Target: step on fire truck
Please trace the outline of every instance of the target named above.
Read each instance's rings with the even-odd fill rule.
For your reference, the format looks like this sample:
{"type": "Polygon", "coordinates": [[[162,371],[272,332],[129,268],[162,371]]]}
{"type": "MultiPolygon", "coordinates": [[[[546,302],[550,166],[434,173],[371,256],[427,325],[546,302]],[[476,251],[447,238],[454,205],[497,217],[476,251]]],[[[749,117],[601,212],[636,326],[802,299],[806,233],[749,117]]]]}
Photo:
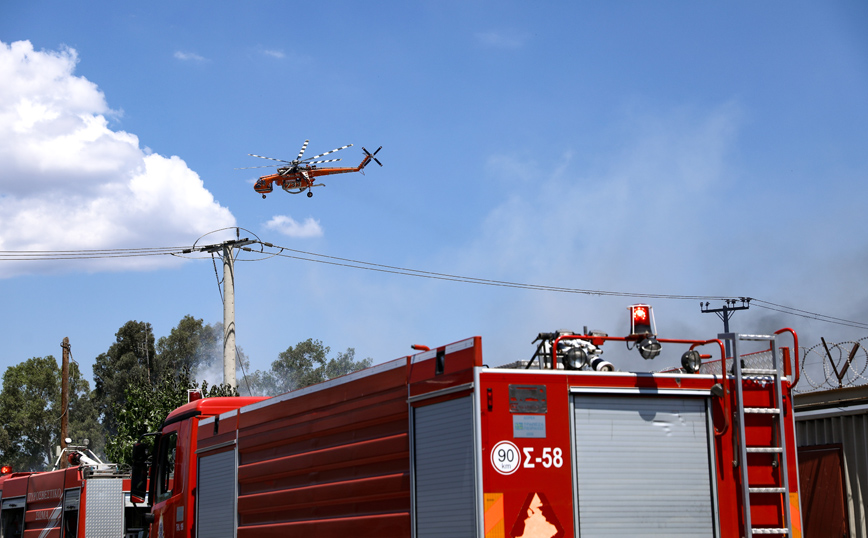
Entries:
{"type": "Polygon", "coordinates": [[[271,398],[215,398],[193,401],[171,413],[151,443],[137,445],[132,494],[143,499],[149,483],[150,537],[262,538],[294,536],[339,537],[505,537],[692,536],[736,538],[760,535],[801,536],[791,391],[798,378],[796,333],[787,328],[770,335],[723,334],[705,341],[657,338],[650,306],[636,305],[627,337],[611,337],[597,331],[540,333],[535,357],[522,368],[490,368],[484,364],[480,337],[474,337],[271,398]],[[663,352],[682,353],[682,368],[660,373],[622,373],[600,357],[604,343],[620,349],[619,341],[649,360],[663,352]],[[764,351],[743,356],[739,349],[757,341],[764,351]]]}
{"type": "Polygon", "coordinates": [[[66,457],[70,467],[46,472],[15,472],[6,465],[0,471],[0,538],[118,538],[141,535],[144,528],[142,509],[136,509],[131,501],[129,473],[122,472],[117,465],[103,463],[85,446],[69,446],[61,452],[55,465],[56,469],[61,458],[66,457]]]}

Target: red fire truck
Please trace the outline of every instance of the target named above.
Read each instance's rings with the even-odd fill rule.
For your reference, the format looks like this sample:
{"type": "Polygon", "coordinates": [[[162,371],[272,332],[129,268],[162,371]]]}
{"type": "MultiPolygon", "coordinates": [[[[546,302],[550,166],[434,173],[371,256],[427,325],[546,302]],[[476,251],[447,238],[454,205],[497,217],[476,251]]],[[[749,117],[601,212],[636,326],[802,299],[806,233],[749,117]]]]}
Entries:
{"type": "Polygon", "coordinates": [[[71,450],[68,454],[71,467],[47,472],[14,472],[5,465],[0,476],[0,538],[118,538],[137,535],[144,530],[142,509],[137,510],[131,502],[129,473],[122,473],[116,465],[102,463],[89,458],[83,451],[71,450]]]}
{"type": "Polygon", "coordinates": [[[493,368],[500,357],[483,358],[481,338],[475,337],[399,359],[273,398],[216,398],[193,401],[171,413],[154,439],[149,478],[145,475],[146,445],[139,445],[133,472],[133,495],[143,498],[149,481],[150,537],[260,538],[294,536],[339,537],[485,537],[700,536],[734,538],[758,535],[801,536],[791,390],[798,378],[796,333],[787,328],[770,335],[727,334],[701,341],[657,338],[650,307],[638,304],[628,336],[614,338],[595,331],[542,333],[532,362],[513,368],[493,368]],[[604,344],[611,353],[629,349],[648,359],[662,353],[682,353],[682,368],[660,373],[621,372],[600,356],[604,344]],[[750,345],[762,348],[754,354],[741,353],[750,345]]]}

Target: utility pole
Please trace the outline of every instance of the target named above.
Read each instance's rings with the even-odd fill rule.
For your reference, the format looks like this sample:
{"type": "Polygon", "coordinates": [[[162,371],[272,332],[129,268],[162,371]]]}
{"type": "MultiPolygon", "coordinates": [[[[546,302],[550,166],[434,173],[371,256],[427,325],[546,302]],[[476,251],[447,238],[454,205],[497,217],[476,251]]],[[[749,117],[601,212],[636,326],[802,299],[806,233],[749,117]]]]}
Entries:
{"type": "MultiPolygon", "coordinates": [[[[69,396],[69,362],[70,346],[68,337],[65,336],[61,344],[62,350],[61,409],[62,409],[61,422],[60,442],[62,450],[67,447],[66,439],[68,436],[68,418],[69,396]]],[[[67,468],[67,461],[63,457],[61,463],[61,468],[67,468]]]]}
{"type": "Polygon", "coordinates": [[[224,291],[224,347],[223,352],[224,362],[223,366],[224,374],[224,383],[236,388],[236,352],[235,329],[235,308],[233,244],[228,242],[223,244],[223,263],[224,275],[223,279],[224,291]]]}
{"type": "Polygon", "coordinates": [[[217,244],[196,248],[197,251],[214,253],[221,252],[223,261],[223,299],[224,307],[223,312],[224,340],[223,357],[224,361],[223,368],[224,375],[223,383],[237,388],[236,377],[235,309],[234,272],[234,260],[233,249],[257,242],[246,238],[244,240],[238,239],[217,244]]]}
{"type": "MultiPolygon", "coordinates": [[[[713,309],[708,308],[710,304],[709,302],[701,303],[700,301],[701,313],[715,313],[724,322],[724,333],[730,333],[729,322],[735,311],[748,309],[751,298],[742,298],[736,299],[725,299],[723,308],[713,309]],[[742,306],[736,306],[740,299],[742,306]]],[[[726,339],[725,344],[726,357],[731,357],[730,341],[726,339]]]]}

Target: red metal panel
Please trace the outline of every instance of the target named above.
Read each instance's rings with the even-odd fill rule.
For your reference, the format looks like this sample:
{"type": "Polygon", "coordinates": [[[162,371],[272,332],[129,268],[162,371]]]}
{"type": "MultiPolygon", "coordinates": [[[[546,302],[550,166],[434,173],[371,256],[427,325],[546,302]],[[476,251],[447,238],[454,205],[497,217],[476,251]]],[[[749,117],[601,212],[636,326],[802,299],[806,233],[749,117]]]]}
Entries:
{"type": "Polygon", "coordinates": [[[347,381],[335,383],[329,382],[281,395],[264,402],[258,406],[242,409],[239,421],[239,427],[245,430],[247,435],[261,431],[273,430],[273,423],[292,416],[303,416],[307,413],[315,413],[319,415],[328,415],[333,413],[332,407],[361,397],[369,397],[405,386],[406,380],[406,360],[402,358],[399,366],[375,374],[357,378],[352,378],[347,381]]]}
{"type": "Polygon", "coordinates": [[[268,536],[307,535],[320,537],[337,536],[409,536],[410,486],[406,358],[316,386],[284,395],[243,410],[239,417],[239,459],[238,536],[268,536]]]}
{"type": "Polygon", "coordinates": [[[803,492],[802,503],[804,514],[804,538],[819,538],[829,536],[846,538],[850,536],[845,498],[842,449],[841,445],[799,447],[799,474],[801,488],[803,492]]]}
{"type": "Polygon", "coordinates": [[[65,469],[56,471],[34,474],[29,477],[29,485],[27,495],[27,508],[25,516],[25,537],[34,536],[50,536],[59,537],[62,512],[62,505],[64,489],[65,469]]]}
{"type": "Polygon", "coordinates": [[[13,475],[5,477],[0,486],[2,486],[2,495],[4,499],[9,499],[14,497],[25,496],[28,488],[28,478],[32,473],[14,473],[13,475]]]}
{"type": "MultiPolygon", "coordinates": [[[[79,467],[72,467],[65,470],[64,489],[76,488],[81,488],[81,471],[79,467]]],[[[124,491],[130,491],[130,486],[129,480],[124,481],[124,491]]]]}
{"type": "Polygon", "coordinates": [[[445,346],[411,357],[410,371],[408,377],[410,386],[409,391],[411,397],[425,394],[472,382],[474,367],[482,366],[482,349],[480,336],[445,346]],[[442,370],[438,374],[438,361],[442,370]]]}
{"type": "Polygon", "coordinates": [[[560,529],[558,536],[573,536],[572,441],[570,435],[569,396],[568,375],[520,373],[501,371],[482,371],[480,375],[480,386],[477,392],[481,414],[483,495],[499,508],[496,515],[486,511],[485,528],[503,523],[508,537],[511,530],[522,528],[529,517],[535,517],[551,529],[560,529]],[[510,413],[509,385],[546,386],[546,413],[510,413]],[[545,438],[514,438],[514,416],[542,417],[545,421],[545,438]],[[517,466],[513,469],[508,466],[513,458],[517,466]]]}
{"type": "Polygon", "coordinates": [[[321,521],[317,520],[278,523],[266,525],[257,525],[238,529],[238,538],[285,538],[289,536],[306,536],[320,538],[374,538],[393,537],[398,538],[410,536],[410,520],[409,511],[401,511],[363,516],[335,518],[321,521]]]}

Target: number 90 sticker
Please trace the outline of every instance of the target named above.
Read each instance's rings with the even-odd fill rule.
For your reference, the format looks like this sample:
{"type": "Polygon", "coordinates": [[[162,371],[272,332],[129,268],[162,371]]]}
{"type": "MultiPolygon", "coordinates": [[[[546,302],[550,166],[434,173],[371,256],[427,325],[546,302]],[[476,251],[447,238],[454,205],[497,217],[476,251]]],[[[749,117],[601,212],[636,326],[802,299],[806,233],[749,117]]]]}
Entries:
{"type": "Polygon", "coordinates": [[[494,446],[491,451],[491,462],[496,471],[504,475],[509,475],[513,473],[519,468],[521,461],[520,452],[516,445],[509,441],[501,441],[494,446]]]}

